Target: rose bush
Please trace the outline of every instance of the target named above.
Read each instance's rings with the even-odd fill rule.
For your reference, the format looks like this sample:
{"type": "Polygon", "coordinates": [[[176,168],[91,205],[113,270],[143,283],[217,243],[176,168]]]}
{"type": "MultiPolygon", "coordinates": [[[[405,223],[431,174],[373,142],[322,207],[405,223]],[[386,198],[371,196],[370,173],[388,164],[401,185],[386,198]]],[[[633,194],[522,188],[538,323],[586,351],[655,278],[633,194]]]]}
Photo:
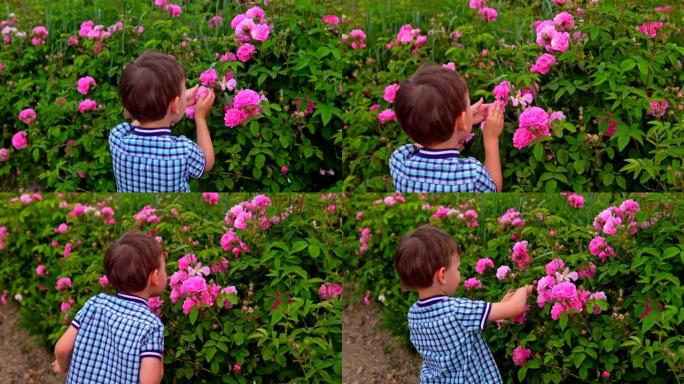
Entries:
{"type": "MultiPolygon", "coordinates": [[[[400,3],[391,8],[369,2],[344,10],[349,15],[345,30],[364,26],[367,49],[353,49],[345,44],[345,133],[343,141],[344,185],[347,190],[376,191],[393,190],[388,161],[393,150],[410,141],[394,117],[392,100],[387,99],[387,87],[408,79],[422,63],[432,62],[460,72],[467,79],[472,103],[482,97],[488,102],[499,101],[506,105],[505,126],[500,141],[505,191],[648,191],[679,190],[683,189],[684,139],[684,70],[683,7],[661,5],[661,1],[598,1],[592,0],[525,2],[446,1],[432,0],[420,4],[400,3]]],[[[468,138],[463,155],[484,159],[481,130],[473,127],[474,139],[468,138]]]]}
{"type": "Polygon", "coordinates": [[[498,303],[508,290],[527,284],[535,284],[524,315],[515,319],[489,324],[483,334],[506,382],[554,383],[565,382],[634,382],[675,383],[684,380],[684,342],[681,331],[684,321],[682,278],[684,274],[684,238],[682,234],[684,198],[681,194],[618,195],[590,194],[582,197],[582,205],[577,204],[579,195],[504,194],[486,198],[480,195],[429,195],[391,196],[392,204],[376,193],[353,197],[346,209],[348,219],[344,226],[350,256],[347,279],[357,286],[351,299],[379,305],[386,327],[410,349],[407,317],[408,308],[418,299],[416,292],[403,288],[393,265],[393,257],[401,237],[425,223],[437,225],[454,237],[464,251],[460,262],[461,287],[455,295],[498,303]]]}
{"type": "MultiPolygon", "coordinates": [[[[191,182],[192,190],[296,191],[333,189],[341,175],[341,146],[335,143],[342,128],[340,103],[341,57],[339,32],[336,26],[323,21],[321,17],[339,12],[335,2],[318,1],[276,2],[197,2],[139,1],[122,8],[122,2],[77,5],[82,12],[72,13],[75,2],[68,0],[47,2],[31,1],[0,8],[0,83],[4,91],[0,94],[0,177],[4,191],[23,188],[57,191],[115,191],[115,186],[107,139],[110,129],[125,120],[117,88],[123,66],[146,50],[159,50],[173,55],[185,68],[188,88],[201,84],[214,88],[217,98],[208,119],[216,154],[216,165],[202,179],[191,182]],[[238,95],[247,90],[257,95],[256,102],[237,107],[238,95]],[[25,132],[20,140],[14,136],[19,132],[25,132]]],[[[194,110],[191,106],[187,118],[173,128],[174,135],[184,135],[195,141],[194,110]]]]}
{"type": "Polygon", "coordinates": [[[341,381],[341,252],[334,247],[340,235],[339,210],[329,210],[330,204],[340,204],[342,199],[334,195],[208,195],[202,200],[199,195],[78,195],[0,195],[0,303],[17,305],[22,325],[43,338],[46,347],[52,348],[75,314],[89,298],[101,292],[114,293],[103,273],[103,260],[107,247],[126,230],[136,228],[155,236],[166,252],[169,287],[163,296],[149,299],[150,308],[160,316],[165,325],[165,382],[258,383],[285,382],[332,383],[341,381]]]}

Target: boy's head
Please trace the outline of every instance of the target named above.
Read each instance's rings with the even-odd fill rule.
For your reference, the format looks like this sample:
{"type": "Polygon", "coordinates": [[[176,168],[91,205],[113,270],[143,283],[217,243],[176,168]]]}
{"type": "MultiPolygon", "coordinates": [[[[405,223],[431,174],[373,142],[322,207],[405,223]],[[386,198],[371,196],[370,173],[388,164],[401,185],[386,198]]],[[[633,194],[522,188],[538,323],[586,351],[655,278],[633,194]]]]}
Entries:
{"type": "Polygon", "coordinates": [[[161,120],[167,117],[174,123],[180,121],[184,114],[187,103],[185,99],[185,73],[183,67],[170,55],[154,51],[147,51],[124,67],[119,86],[119,91],[123,106],[129,114],[142,123],[161,120]]]}
{"type": "Polygon", "coordinates": [[[420,67],[412,77],[402,83],[397,93],[395,101],[395,107],[398,120],[403,130],[416,142],[424,146],[428,147],[448,141],[455,135],[460,143],[472,130],[472,118],[467,83],[456,71],[452,71],[435,64],[428,64],[420,67]]]}
{"type": "Polygon", "coordinates": [[[105,256],[104,263],[105,274],[112,285],[118,292],[131,294],[145,291],[151,296],[158,296],[162,294],[167,284],[166,263],[162,247],[155,239],[139,231],[127,231],[118,240],[111,244],[105,256]]]}
{"type": "Polygon", "coordinates": [[[395,254],[394,261],[395,267],[402,281],[406,286],[418,290],[432,287],[440,290],[449,295],[453,295],[460,284],[460,275],[459,270],[461,251],[457,243],[444,231],[432,225],[423,225],[403,238],[395,254]]]}

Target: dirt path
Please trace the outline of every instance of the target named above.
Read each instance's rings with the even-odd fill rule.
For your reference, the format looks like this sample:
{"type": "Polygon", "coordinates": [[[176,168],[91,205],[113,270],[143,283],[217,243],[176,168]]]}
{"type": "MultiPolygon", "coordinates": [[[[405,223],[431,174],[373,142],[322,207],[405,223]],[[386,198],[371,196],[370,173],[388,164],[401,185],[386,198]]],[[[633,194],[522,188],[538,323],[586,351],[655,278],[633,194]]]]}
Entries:
{"type": "Polygon", "coordinates": [[[10,305],[0,305],[0,383],[7,384],[51,384],[64,383],[64,377],[57,377],[51,371],[50,365],[52,361],[52,355],[41,346],[34,342],[29,333],[18,326],[18,316],[14,307],[10,305]]]}
{"type": "Polygon", "coordinates": [[[368,384],[372,383],[403,384],[417,384],[421,361],[420,357],[412,355],[401,347],[388,331],[381,329],[381,315],[377,306],[355,302],[346,307],[343,312],[343,347],[342,354],[343,362],[342,383],[347,384],[368,384]]]}

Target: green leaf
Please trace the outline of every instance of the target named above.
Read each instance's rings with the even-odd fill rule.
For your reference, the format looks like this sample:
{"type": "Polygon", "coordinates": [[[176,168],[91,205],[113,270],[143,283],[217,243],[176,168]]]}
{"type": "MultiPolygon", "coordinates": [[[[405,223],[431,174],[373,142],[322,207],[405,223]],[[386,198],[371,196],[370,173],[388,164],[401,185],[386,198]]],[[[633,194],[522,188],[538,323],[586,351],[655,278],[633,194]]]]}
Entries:
{"type": "Polygon", "coordinates": [[[261,154],[256,155],[254,163],[256,168],[263,168],[265,161],[266,160],[264,155],[260,153],[261,154]]]}
{"type": "Polygon", "coordinates": [[[298,240],[300,241],[295,242],[291,248],[290,251],[291,255],[292,254],[299,252],[307,248],[308,246],[308,242],[304,240],[298,240]]]}
{"type": "Polygon", "coordinates": [[[623,73],[632,70],[636,65],[636,61],[630,58],[631,59],[626,59],[621,62],[620,67],[620,68],[623,73]]]}
{"type": "Polygon", "coordinates": [[[543,144],[539,143],[536,143],[533,148],[533,154],[535,159],[539,161],[541,161],[543,160],[544,152],[544,148],[543,144]]]}
{"type": "Polygon", "coordinates": [[[566,315],[561,315],[561,317],[559,320],[559,324],[560,328],[564,330],[566,328],[568,321],[568,316],[566,315]]]}
{"type": "Polygon", "coordinates": [[[189,315],[191,325],[192,323],[193,325],[196,321],[198,316],[198,309],[197,307],[193,307],[189,315]]]}
{"type": "Polygon", "coordinates": [[[528,369],[525,365],[518,370],[518,374],[517,374],[519,381],[523,382],[526,376],[526,374],[528,369]]]}
{"type": "Polygon", "coordinates": [[[317,258],[320,254],[320,249],[318,245],[312,244],[308,246],[308,249],[309,253],[312,258],[317,258]]]}

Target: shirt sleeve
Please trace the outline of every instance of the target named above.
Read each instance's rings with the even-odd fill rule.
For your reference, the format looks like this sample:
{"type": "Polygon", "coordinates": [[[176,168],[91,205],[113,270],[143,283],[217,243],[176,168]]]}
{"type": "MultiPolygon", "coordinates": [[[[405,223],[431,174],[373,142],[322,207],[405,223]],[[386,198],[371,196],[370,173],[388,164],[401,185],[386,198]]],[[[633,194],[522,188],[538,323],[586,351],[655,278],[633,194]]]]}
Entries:
{"type": "Polygon", "coordinates": [[[482,330],[486,327],[492,304],[484,301],[474,301],[463,298],[456,299],[453,299],[453,306],[455,320],[467,331],[472,332],[478,332],[482,330]]]}
{"type": "Polygon", "coordinates": [[[141,340],[140,351],[140,355],[141,359],[147,357],[159,358],[161,361],[164,347],[164,330],[163,325],[155,325],[148,330],[141,340]]]}
{"type": "Polygon", "coordinates": [[[497,190],[496,186],[489,172],[484,165],[480,162],[476,160],[477,162],[478,168],[476,184],[476,188],[478,192],[496,192],[497,190]]]}
{"type": "Polygon", "coordinates": [[[74,317],[74,318],[71,322],[71,326],[72,326],[78,330],[80,330],[81,327],[84,322],[90,307],[91,300],[94,300],[91,297],[77,313],[74,317]]]}
{"type": "Polygon", "coordinates": [[[405,192],[401,189],[402,185],[396,181],[401,177],[402,177],[401,173],[403,172],[403,164],[415,151],[415,146],[412,144],[406,144],[393,151],[390,157],[389,162],[390,168],[390,172],[396,192],[405,192]]]}
{"type": "Polygon", "coordinates": [[[192,141],[184,137],[188,148],[188,172],[189,176],[195,178],[199,178],[203,175],[206,163],[206,159],[204,154],[202,150],[199,145],[192,141]]]}
{"type": "Polygon", "coordinates": [[[123,137],[129,134],[133,130],[133,126],[131,124],[124,122],[114,127],[110,132],[109,136],[109,140],[110,146],[114,143],[118,143],[123,137]]]}

